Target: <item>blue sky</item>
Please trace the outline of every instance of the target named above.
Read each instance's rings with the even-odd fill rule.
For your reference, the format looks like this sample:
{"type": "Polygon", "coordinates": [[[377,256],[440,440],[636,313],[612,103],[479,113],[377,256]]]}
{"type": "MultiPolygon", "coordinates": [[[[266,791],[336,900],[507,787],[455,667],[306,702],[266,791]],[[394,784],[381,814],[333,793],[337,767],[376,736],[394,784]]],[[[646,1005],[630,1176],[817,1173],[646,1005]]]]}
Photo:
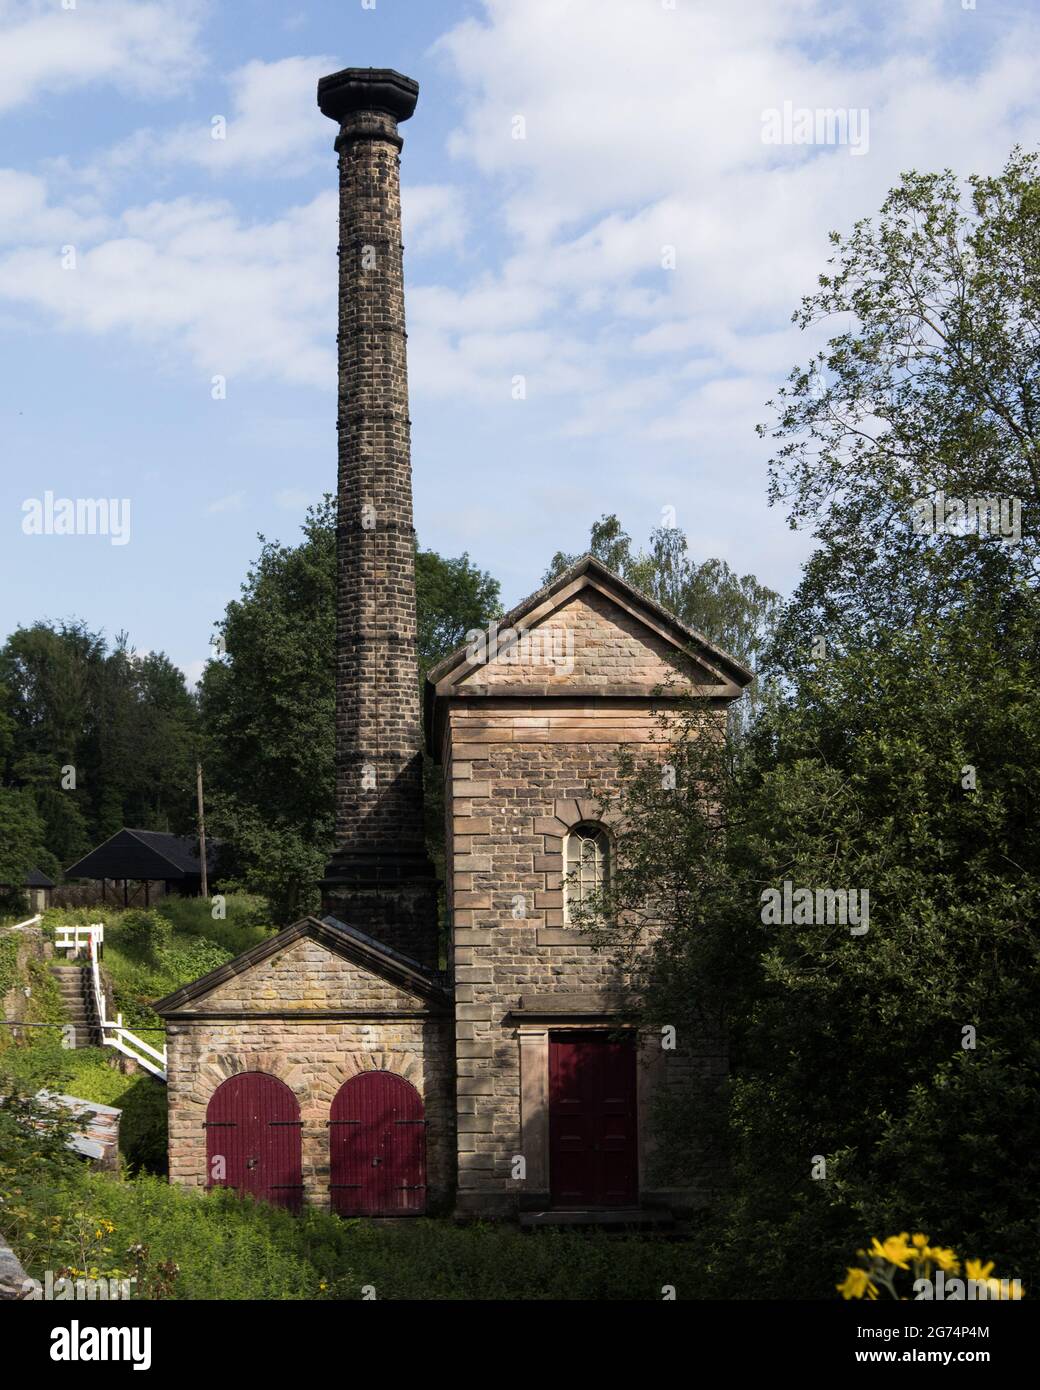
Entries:
{"type": "Polygon", "coordinates": [[[613,510],[639,542],[672,506],[697,558],[715,555],[787,592],[811,543],[765,505],[767,449],[753,433],[777,384],[814,346],[791,327],[789,315],[825,264],[828,232],[872,212],[903,167],[996,170],[1013,142],[1040,144],[1039,14],[1032,0],[912,0],[850,5],[824,0],[410,0],[205,3],[159,0],[0,0],[0,448],[0,635],[34,619],[78,616],[112,634],[125,628],[139,649],[164,649],[194,677],[202,668],[213,626],[258,551],[257,534],[293,541],[305,509],[335,482],[335,130],[314,105],[316,78],[343,65],[392,66],[420,80],[419,109],[402,131],[416,524],[422,545],[470,556],[501,579],[507,603],[535,588],[554,550],[583,550],[591,521],[613,510]],[[131,539],[23,534],[24,501],[54,496],[130,498],[131,539]],[[785,105],[868,112],[866,147],[765,144],[762,112],[785,105]],[[211,139],[213,117],[226,118],[227,139],[211,139]],[[216,375],[227,379],[226,400],[211,399],[216,375]],[[515,376],[526,378],[526,399],[513,399],[515,376]]]}

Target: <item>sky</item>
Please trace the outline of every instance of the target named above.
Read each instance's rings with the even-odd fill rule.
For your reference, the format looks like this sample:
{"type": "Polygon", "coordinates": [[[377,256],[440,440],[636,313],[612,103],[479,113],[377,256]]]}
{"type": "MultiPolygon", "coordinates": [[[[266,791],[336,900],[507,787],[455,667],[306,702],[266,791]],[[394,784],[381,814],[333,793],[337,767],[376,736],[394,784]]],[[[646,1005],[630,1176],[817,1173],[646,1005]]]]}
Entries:
{"type": "Polygon", "coordinates": [[[419,107],[403,132],[402,179],[416,527],[421,545],[470,559],[499,578],[507,605],[537,588],[554,551],[584,551],[592,521],[614,511],[637,543],[673,514],[698,561],[714,556],[788,594],[813,541],[766,504],[768,445],[754,434],[779,383],[819,345],[790,322],[826,265],[829,233],[873,213],[905,168],[997,172],[1013,144],[1040,145],[1040,5],[1028,0],[477,0],[0,0],[0,638],[20,624],[76,617],[143,650],[162,650],[197,680],[217,621],[266,538],[294,543],[307,506],[335,487],[336,128],[315,107],[316,79],[343,66],[390,66],[419,80],[419,107]],[[123,534],[33,534],[31,523],[49,492],[56,499],[116,499],[123,534]],[[776,143],[786,103],[789,113],[851,112],[848,142],[776,143]]]}

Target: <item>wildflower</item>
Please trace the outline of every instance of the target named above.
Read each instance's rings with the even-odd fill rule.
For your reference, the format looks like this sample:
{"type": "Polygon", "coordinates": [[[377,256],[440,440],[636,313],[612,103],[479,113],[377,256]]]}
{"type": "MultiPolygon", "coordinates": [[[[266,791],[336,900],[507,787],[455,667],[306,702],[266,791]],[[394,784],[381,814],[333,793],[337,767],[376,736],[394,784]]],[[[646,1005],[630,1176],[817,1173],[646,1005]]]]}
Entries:
{"type": "Polygon", "coordinates": [[[849,1267],[847,1271],[847,1276],[844,1282],[835,1286],[845,1300],[867,1297],[872,1300],[877,1298],[879,1292],[866,1271],[860,1268],[849,1267]]]}
{"type": "Polygon", "coordinates": [[[905,1270],[909,1269],[909,1261],[915,1253],[908,1243],[909,1239],[908,1233],[904,1232],[900,1235],[887,1238],[883,1245],[879,1242],[877,1238],[873,1238],[870,1254],[875,1257],[883,1259],[901,1269],[905,1270]]]}
{"type": "Polygon", "coordinates": [[[973,1280],[986,1281],[989,1277],[994,1265],[994,1261],[989,1261],[983,1265],[982,1260],[967,1260],[965,1263],[965,1270],[968,1278],[973,1280]]]}

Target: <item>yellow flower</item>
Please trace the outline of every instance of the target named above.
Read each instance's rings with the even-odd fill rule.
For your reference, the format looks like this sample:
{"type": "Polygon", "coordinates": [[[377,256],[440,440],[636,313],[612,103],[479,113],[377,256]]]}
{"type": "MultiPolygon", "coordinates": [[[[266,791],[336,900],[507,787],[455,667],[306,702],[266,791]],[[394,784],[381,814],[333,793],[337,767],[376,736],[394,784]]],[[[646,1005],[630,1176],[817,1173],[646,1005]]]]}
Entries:
{"type": "Polygon", "coordinates": [[[965,1263],[965,1270],[968,1278],[982,1281],[987,1280],[994,1266],[994,1261],[989,1261],[984,1266],[981,1260],[967,1260],[965,1263]]]}
{"type": "Polygon", "coordinates": [[[905,1270],[909,1268],[909,1261],[915,1253],[908,1243],[909,1239],[908,1233],[904,1232],[900,1235],[887,1238],[883,1245],[873,1237],[870,1255],[886,1260],[897,1267],[905,1270]]]}
{"type": "Polygon", "coordinates": [[[928,1245],[928,1237],[923,1234],[914,1234],[912,1238],[912,1243],[918,1250],[925,1252],[928,1245]]]}
{"type": "Polygon", "coordinates": [[[867,1271],[860,1268],[848,1267],[846,1280],[836,1287],[845,1300],[867,1297],[871,1299],[876,1299],[878,1295],[877,1289],[870,1279],[867,1271]]]}
{"type": "Polygon", "coordinates": [[[924,1251],[924,1257],[932,1261],[947,1273],[956,1273],[959,1268],[959,1261],[954,1251],[950,1248],[930,1247],[924,1251]]]}

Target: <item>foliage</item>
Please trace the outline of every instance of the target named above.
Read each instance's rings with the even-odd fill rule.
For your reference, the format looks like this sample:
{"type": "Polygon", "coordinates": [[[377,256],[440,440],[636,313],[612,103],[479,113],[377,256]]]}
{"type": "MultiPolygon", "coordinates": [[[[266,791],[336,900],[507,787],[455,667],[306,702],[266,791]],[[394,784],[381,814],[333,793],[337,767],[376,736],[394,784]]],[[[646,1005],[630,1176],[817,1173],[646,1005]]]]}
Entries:
{"type": "Polygon", "coordinates": [[[630,769],[610,907],[620,922],[633,921],[643,903],[667,925],[645,978],[645,1022],[692,1038],[725,1037],[731,1064],[729,1083],[691,1088],[683,1103],[659,1118],[679,1167],[709,1158],[727,1161],[725,1192],[714,1217],[714,1276],[735,1291],[751,1284],[765,1296],[823,1296],[831,1262],[865,1233],[909,1213],[919,1225],[959,1230],[964,1241],[1035,1281],[1040,1128],[1034,1088],[1040,1053],[1031,1021],[1038,1007],[1040,840],[1035,769],[1040,757],[1040,604],[1023,604],[1013,622],[984,608],[888,634],[884,641],[821,661],[782,698],[775,691],[743,751],[706,737],[703,711],[688,712],[669,752],[679,785],[671,792],[655,765],[630,769]],[[762,893],[788,881],[795,888],[869,891],[869,928],[862,936],[833,921],[765,922],[762,893]],[[806,1271],[784,1253],[809,1244],[823,1256],[806,1271]],[[826,1158],[826,1178],[812,1176],[818,1158],[826,1158]]]}
{"type": "Polygon", "coordinates": [[[951,172],[904,175],[874,219],[863,219],[846,238],[833,232],[830,268],[793,318],[804,330],[834,322],[840,329],[805,367],[795,368],[777,397],[773,423],[759,428],[780,443],[770,465],[770,500],[787,505],[791,526],[813,526],[819,542],[780,626],[776,663],[784,671],[807,662],[812,640],[824,635],[832,645],[856,645],[866,633],[911,625],[924,614],[955,612],[965,593],[1013,593],[1021,582],[1036,580],[1040,478],[1040,203],[1037,156],[1015,149],[997,177],[974,176],[963,186],[951,172]],[[940,493],[955,499],[1002,498],[1021,502],[1022,541],[1013,545],[994,535],[915,535],[912,504],[940,493]]]}
{"type": "Polygon", "coordinates": [[[188,1193],[146,1175],[120,1184],[101,1174],[82,1172],[61,1183],[33,1188],[8,1234],[30,1274],[70,1261],[69,1238],[78,1238],[77,1212],[87,1213],[103,1232],[112,1259],[125,1269],[124,1248],[144,1244],[153,1263],[172,1263],[178,1270],[170,1295],[178,1299],[360,1300],[367,1285],[375,1288],[379,1300],[567,1299],[660,1300],[669,1285],[680,1299],[704,1296],[698,1246],[689,1241],[548,1232],[526,1235],[509,1227],[475,1226],[460,1228],[446,1221],[418,1220],[382,1228],[308,1209],[300,1216],[218,1189],[204,1195],[188,1193]]]}
{"type": "Polygon", "coordinates": [[[34,797],[25,789],[11,789],[0,785],[0,902],[18,914],[25,908],[26,897],[23,885],[28,871],[33,868],[42,868],[50,862],[44,842],[45,828],[38,814],[34,797]]]}
{"type": "MultiPolygon", "coordinates": [[[[293,547],[261,539],[260,555],[243,584],[241,598],[229,604],[217,631],[225,653],[208,664],[199,690],[207,741],[206,760],[210,825],[236,850],[235,883],[267,894],[281,923],[318,906],[318,884],[332,847],[335,773],[335,501],[329,497],[308,512],[301,543],[293,547]]],[[[447,561],[429,551],[417,552],[419,660],[425,672],[471,627],[483,625],[498,609],[498,583],[472,566],[466,556],[447,561]]],[[[431,835],[442,836],[442,817],[430,817],[431,835]]]]}
{"type": "Polygon", "coordinates": [[[171,947],[173,927],[170,921],[156,909],[131,909],[124,912],[106,928],[107,944],[118,946],[121,951],[135,959],[154,965],[159,965],[163,955],[171,947]]]}
{"type": "Polygon", "coordinates": [[[110,647],[103,636],[74,621],[56,624],[40,622],[12,633],[0,652],[0,689],[6,713],[0,735],[0,781],[30,792],[44,827],[43,841],[49,856],[39,867],[53,871],[125,825],[184,831],[192,826],[195,709],[182,674],[161,652],[138,656],[122,633],[110,647]],[[63,786],[65,768],[75,769],[75,787],[63,786]]]}
{"type": "MultiPolygon", "coordinates": [[[[754,668],[771,631],[779,605],[779,595],[759,583],[753,575],[737,576],[723,560],[711,559],[698,563],[689,557],[687,536],[676,527],[659,527],[651,533],[649,550],[633,552],[631,540],[615,515],[605,515],[591,526],[589,551],[606,566],[742,662],[754,668]]],[[[545,584],[559,576],[581,557],[557,552],[544,576],[545,584]]]]}

